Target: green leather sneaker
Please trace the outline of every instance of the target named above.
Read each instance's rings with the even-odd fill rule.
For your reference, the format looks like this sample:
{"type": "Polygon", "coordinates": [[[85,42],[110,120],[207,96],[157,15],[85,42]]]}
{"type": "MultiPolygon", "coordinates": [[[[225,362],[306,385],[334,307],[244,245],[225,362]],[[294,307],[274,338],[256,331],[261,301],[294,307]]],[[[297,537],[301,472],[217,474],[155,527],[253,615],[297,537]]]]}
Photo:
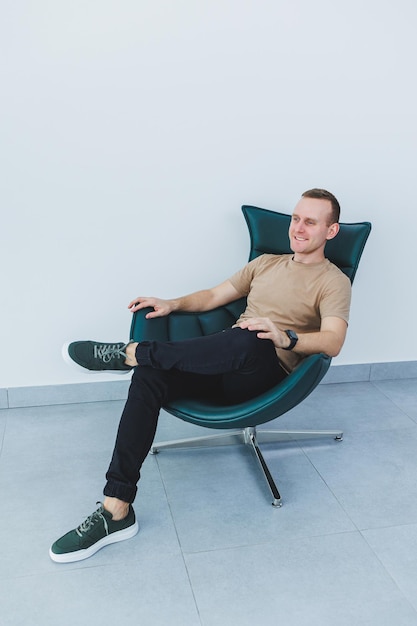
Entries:
{"type": "Polygon", "coordinates": [[[65,361],[73,365],[75,364],[83,368],[92,371],[103,371],[110,370],[122,373],[133,370],[131,366],[125,364],[126,355],[125,351],[127,343],[107,343],[91,341],[77,341],[70,343],[65,343],[62,349],[62,354],[65,361]]]}
{"type": "Polygon", "coordinates": [[[79,526],[75,529],[65,534],[52,545],[49,552],[51,559],[56,562],[63,563],[73,562],[89,558],[102,548],[110,544],[128,539],[136,535],[139,529],[139,526],[132,506],[130,505],[128,514],[122,521],[113,521],[111,513],[105,510],[101,502],[96,502],[101,506],[79,526]]]}

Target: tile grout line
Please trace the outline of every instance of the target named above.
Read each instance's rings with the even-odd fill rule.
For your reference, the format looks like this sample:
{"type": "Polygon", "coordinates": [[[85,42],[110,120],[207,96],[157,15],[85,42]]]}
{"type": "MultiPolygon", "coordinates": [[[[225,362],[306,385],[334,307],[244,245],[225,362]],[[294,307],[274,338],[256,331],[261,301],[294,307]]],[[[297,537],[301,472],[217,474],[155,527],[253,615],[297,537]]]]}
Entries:
{"type": "Polygon", "coordinates": [[[190,574],[185,558],[184,551],[180,539],[174,516],[166,487],[165,481],[161,470],[158,458],[159,451],[151,455],[157,458],[155,458],[158,468],[158,470],[163,488],[165,495],[168,508],[171,518],[181,555],[190,589],[200,624],[202,625],[202,622],[199,608],[190,576],[190,574]]]}
{"type": "MultiPolygon", "coordinates": [[[[401,595],[403,599],[410,607],[417,616],[417,609],[413,605],[399,585],[395,578],[386,567],[379,556],[375,551],[368,541],[364,533],[367,530],[372,530],[370,529],[358,529],[358,531],[368,547],[384,571],[393,583],[401,595]]],[[[400,524],[402,525],[389,526],[389,528],[395,528],[399,526],[409,525],[411,524],[400,524]]]]}

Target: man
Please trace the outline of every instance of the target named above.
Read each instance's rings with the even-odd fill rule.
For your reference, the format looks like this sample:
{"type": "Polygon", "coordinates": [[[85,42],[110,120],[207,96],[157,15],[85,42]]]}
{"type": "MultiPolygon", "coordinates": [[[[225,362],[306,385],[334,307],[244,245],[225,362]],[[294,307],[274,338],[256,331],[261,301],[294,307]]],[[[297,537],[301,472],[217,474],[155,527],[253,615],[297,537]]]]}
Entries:
{"type": "Polygon", "coordinates": [[[132,537],[139,531],[132,504],[135,499],[141,466],[152,445],[160,409],[167,400],[185,393],[217,395],[223,402],[237,403],[256,396],[270,388],[286,375],[306,355],[322,352],[334,358],[340,351],[345,339],[349,313],[351,288],[349,279],[324,257],[325,243],[338,234],[340,209],[337,199],[327,190],[313,189],[304,193],[294,209],[289,229],[290,244],[293,254],[283,255],[263,255],[255,259],[229,279],[217,286],[175,299],[167,300],[151,297],[137,297],[128,305],[132,313],[148,306],[153,309],[146,317],[151,318],[169,315],[172,311],[207,311],[247,295],[247,307],[234,326],[219,333],[186,341],[107,344],[95,342],[75,342],[68,345],[66,353],[70,360],[90,370],[134,370],[127,400],[121,417],[113,455],[107,473],[103,504],[79,526],[56,541],[50,549],[50,557],[57,562],[70,562],[90,557],[105,545],[132,537]]]}

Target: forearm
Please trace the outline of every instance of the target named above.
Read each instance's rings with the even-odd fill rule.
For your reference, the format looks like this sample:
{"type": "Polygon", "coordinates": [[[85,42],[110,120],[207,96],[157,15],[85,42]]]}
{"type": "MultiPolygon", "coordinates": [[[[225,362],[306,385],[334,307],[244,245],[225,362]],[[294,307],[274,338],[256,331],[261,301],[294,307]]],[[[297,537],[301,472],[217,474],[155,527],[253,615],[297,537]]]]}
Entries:
{"type": "Polygon", "coordinates": [[[183,296],[169,300],[171,311],[200,312],[211,310],[217,306],[215,295],[211,289],[205,289],[183,296]]]}
{"type": "MultiPolygon", "coordinates": [[[[319,331],[321,332],[307,333],[297,333],[298,337],[297,343],[292,352],[302,355],[308,355],[320,353],[324,353],[331,357],[336,357],[339,353],[343,345],[343,341],[340,336],[331,331],[319,331]]],[[[290,342],[288,338],[283,347],[287,347],[290,342]]]]}
{"type": "MultiPolygon", "coordinates": [[[[334,317],[323,318],[320,331],[308,333],[297,333],[298,340],[292,351],[298,354],[307,355],[321,353],[327,354],[331,357],[337,356],[342,348],[346,336],[347,324],[343,319],[334,317]]],[[[263,339],[270,339],[274,344],[276,348],[287,349],[291,342],[285,331],[280,329],[268,318],[251,318],[241,322],[239,326],[257,332],[259,337],[263,339]]]]}
{"type": "Polygon", "coordinates": [[[133,313],[145,308],[151,308],[154,310],[146,314],[147,319],[168,315],[172,312],[176,311],[201,312],[210,310],[228,303],[242,296],[233,286],[231,282],[228,280],[215,287],[195,292],[188,295],[172,299],[166,300],[153,297],[136,297],[128,306],[129,310],[133,313]]]}

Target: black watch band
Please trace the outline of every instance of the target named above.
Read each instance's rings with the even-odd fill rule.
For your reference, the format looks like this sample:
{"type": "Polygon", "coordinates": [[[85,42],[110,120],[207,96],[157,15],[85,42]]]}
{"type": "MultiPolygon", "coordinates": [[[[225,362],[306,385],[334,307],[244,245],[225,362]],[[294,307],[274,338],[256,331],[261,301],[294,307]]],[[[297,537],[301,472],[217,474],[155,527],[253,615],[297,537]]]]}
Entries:
{"type": "Polygon", "coordinates": [[[285,332],[290,340],[290,343],[288,347],[284,348],[283,349],[288,351],[293,350],[298,341],[298,337],[296,333],[292,330],[286,330],[283,332],[285,332]]]}

